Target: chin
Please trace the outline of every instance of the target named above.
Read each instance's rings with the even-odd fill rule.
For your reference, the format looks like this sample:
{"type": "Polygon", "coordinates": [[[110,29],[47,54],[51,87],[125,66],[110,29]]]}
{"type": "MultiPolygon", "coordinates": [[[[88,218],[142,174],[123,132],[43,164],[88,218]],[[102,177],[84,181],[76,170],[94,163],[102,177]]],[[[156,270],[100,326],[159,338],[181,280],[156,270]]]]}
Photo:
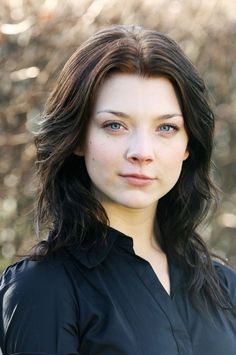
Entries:
{"type": "Polygon", "coordinates": [[[136,209],[134,210],[149,208],[149,207],[154,205],[157,204],[157,201],[144,201],[143,199],[141,200],[136,200],[132,199],[134,200],[124,201],[117,201],[117,205],[119,205],[126,208],[131,209],[136,209]]]}

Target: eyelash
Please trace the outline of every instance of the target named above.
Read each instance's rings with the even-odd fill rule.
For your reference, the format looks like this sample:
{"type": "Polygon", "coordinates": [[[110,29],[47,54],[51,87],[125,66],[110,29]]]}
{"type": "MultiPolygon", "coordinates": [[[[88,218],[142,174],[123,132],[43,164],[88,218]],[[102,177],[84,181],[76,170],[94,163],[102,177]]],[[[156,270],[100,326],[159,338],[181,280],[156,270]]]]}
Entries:
{"type": "MultiPolygon", "coordinates": [[[[173,124],[163,124],[158,128],[167,127],[171,128],[175,131],[178,131],[179,130],[178,126],[177,126],[173,124]]],[[[166,131],[164,132],[168,132],[170,131],[166,131]]]]}
{"type": "MultiPolygon", "coordinates": [[[[121,127],[125,128],[122,124],[122,123],[116,121],[112,121],[112,122],[105,123],[103,126],[103,128],[109,128],[112,132],[116,132],[120,131],[120,130],[121,127]],[[112,125],[115,125],[113,124],[121,126],[117,129],[111,128],[112,125]]],[[[179,127],[177,125],[173,124],[163,124],[159,126],[159,129],[164,127],[168,127],[168,128],[172,129],[177,132],[179,129],[179,127]]],[[[172,132],[172,130],[165,130],[159,132],[163,132],[168,134],[172,132]]]]}
{"type": "Polygon", "coordinates": [[[112,129],[111,126],[115,124],[115,125],[119,125],[121,127],[125,127],[119,122],[114,121],[106,123],[103,125],[103,128],[109,128],[114,131],[118,131],[116,129],[112,129]]]}

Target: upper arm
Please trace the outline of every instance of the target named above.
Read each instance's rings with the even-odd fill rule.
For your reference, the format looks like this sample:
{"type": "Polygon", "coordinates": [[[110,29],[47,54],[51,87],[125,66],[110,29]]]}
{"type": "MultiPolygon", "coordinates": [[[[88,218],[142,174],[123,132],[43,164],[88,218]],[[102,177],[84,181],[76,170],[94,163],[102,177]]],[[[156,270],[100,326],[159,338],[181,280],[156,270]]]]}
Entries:
{"type": "Polygon", "coordinates": [[[0,347],[4,355],[29,352],[27,353],[73,354],[78,354],[79,344],[78,311],[74,293],[70,281],[63,270],[63,268],[58,269],[45,264],[33,264],[26,270],[17,274],[9,283],[3,285],[0,290],[1,309],[2,319],[2,327],[0,337],[0,347]]]}

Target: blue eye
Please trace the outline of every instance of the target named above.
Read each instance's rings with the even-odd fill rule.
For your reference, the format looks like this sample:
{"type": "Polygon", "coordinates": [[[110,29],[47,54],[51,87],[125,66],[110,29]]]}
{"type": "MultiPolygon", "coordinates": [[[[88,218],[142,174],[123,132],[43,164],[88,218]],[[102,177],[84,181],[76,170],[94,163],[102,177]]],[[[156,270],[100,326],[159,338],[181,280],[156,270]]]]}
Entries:
{"type": "Polygon", "coordinates": [[[120,131],[123,127],[121,123],[117,122],[109,122],[105,124],[104,125],[103,127],[108,129],[112,131],[120,131]]]}
{"type": "Polygon", "coordinates": [[[114,123],[110,123],[108,126],[113,130],[119,130],[121,128],[121,124],[116,122],[112,122],[114,123]]]}
{"type": "Polygon", "coordinates": [[[164,125],[161,125],[159,129],[160,129],[160,131],[169,133],[170,132],[178,130],[176,129],[178,128],[174,125],[166,124],[162,124],[164,125]]]}
{"type": "Polygon", "coordinates": [[[164,125],[159,128],[163,131],[170,131],[171,127],[172,129],[173,127],[169,125],[164,125]]]}

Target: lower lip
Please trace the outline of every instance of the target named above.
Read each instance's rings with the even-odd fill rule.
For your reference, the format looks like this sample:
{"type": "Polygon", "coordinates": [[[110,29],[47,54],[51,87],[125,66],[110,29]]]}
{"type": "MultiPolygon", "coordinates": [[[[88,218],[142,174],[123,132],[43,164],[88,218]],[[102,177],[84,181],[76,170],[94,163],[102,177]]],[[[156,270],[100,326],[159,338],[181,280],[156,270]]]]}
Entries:
{"type": "Polygon", "coordinates": [[[129,176],[121,176],[126,182],[127,183],[134,186],[145,186],[150,185],[153,181],[153,179],[148,179],[140,178],[129,176]]]}

